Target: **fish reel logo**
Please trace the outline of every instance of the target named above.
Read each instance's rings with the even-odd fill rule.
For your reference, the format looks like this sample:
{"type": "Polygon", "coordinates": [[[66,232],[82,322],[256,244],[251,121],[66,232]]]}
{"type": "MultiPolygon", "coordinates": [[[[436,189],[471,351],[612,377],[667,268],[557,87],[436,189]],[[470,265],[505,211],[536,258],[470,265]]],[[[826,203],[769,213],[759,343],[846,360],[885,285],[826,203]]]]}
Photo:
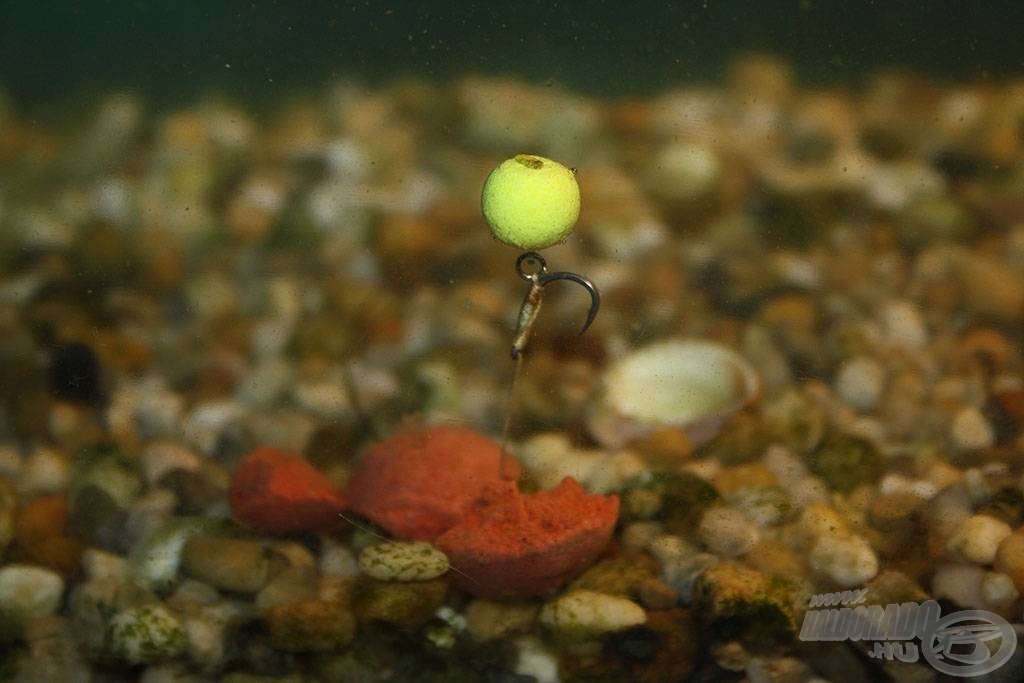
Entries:
{"type": "Polygon", "coordinates": [[[935,622],[929,631],[922,635],[922,649],[926,661],[939,672],[958,677],[974,677],[994,671],[1005,663],[1012,655],[1016,647],[1017,639],[1013,627],[1003,618],[990,612],[979,610],[965,610],[952,613],[935,622]],[[997,638],[1001,639],[996,650],[992,651],[996,644],[992,642],[997,638]]]}
{"type": "Polygon", "coordinates": [[[840,608],[809,610],[806,614],[799,638],[804,641],[852,641],[873,642],[867,653],[871,658],[915,662],[922,656],[938,672],[957,677],[975,677],[994,671],[1006,663],[1017,649],[1017,635],[1012,625],[996,614],[980,610],[961,610],[942,617],[939,604],[933,600],[885,605],[863,605],[868,589],[817,595],[810,600],[810,608],[845,605],[840,608]]]}

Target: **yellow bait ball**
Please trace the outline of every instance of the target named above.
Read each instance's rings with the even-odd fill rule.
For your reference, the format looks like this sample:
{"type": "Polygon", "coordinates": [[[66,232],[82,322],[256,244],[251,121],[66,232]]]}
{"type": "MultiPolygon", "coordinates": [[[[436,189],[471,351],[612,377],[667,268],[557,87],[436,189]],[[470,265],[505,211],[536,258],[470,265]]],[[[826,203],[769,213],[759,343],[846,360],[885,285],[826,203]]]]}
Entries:
{"type": "Polygon", "coordinates": [[[580,212],[580,193],[574,171],[553,160],[533,155],[521,154],[503,162],[492,171],[485,182],[482,193],[482,210],[494,236],[504,243],[526,250],[542,249],[563,241],[572,230],[580,212]]]}

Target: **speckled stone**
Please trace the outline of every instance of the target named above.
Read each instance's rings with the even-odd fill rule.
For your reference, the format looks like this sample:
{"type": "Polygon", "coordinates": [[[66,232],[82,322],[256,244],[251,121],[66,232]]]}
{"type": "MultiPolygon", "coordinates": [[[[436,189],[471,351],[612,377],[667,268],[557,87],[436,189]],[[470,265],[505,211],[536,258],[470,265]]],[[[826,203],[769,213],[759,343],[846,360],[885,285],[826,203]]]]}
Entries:
{"type": "Polygon", "coordinates": [[[367,547],[360,553],[358,562],[362,571],[372,578],[384,581],[419,581],[437,578],[447,572],[449,567],[448,558],[439,550],[429,543],[421,541],[401,542],[389,541],[367,547]]]}
{"type": "Polygon", "coordinates": [[[112,653],[120,659],[132,664],[148,663],[172,659],[181,655],[187,647],[187,637],[179,619],[163,606],[156,604],[126,609],[114,616],[110,624],[110,640],[112,653]]]}
{"type": "Polygon", "coordinates": [[[540,613],[539,620],[557,638],[569,640],[584,640],[596,638],[606,634],[625,630],[646,623],[646,614],[643,608],[631,600],[593,591],[576,589],[571,591],[552,601],[545,604],[540,613]]]}

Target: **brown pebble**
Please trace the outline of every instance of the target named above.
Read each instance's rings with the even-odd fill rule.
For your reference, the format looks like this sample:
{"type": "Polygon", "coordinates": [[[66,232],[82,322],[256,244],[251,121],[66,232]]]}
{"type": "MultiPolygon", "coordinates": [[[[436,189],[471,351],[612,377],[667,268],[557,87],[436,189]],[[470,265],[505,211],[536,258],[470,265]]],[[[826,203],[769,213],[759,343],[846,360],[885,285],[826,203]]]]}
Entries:
{"type": "Polygon", "coordinates": [[[182,568],[186,574],[226,590],[249,593],[257,591],[266,584],[270,571],[269,555],[260,543],[239,539],[216,537],[198,537],[191,539],[185,544],[182,555],[182,568]]]}
{"type": "Polygon", "coordinates": [[[1012,579],[1018,591],[1024,592],[1024,526],[1002,540],[998,548],[994,564],[997,571],[1004,573],[1012,579]]]}
{"type": "Polygon", "coordinates": [[[879,495],[871,502],[870,515],[872,525],[881,530],[891,530],[902,526],[911,521],[913,516],[925,501],[918,496],[908,493],[892,493],[879,495]]]}
{"type": "Polygon", "coordinates": [[[275,606],[263,616],[269,631],[271,644],[277,649],[288,652],[325,652],[343,648],[351,642],[355,634],[356,622],[351,611],[345,604],[311,600],[275,606]]]}
{"type": "Polygon", "coordinates": [[[635,589],[637,597],[642,605],[648,610],[665,610],[675,607],[679,599],[679,593],[663,581],[654,577],[650,577],[640,582],[635,589]]]}
{"type": "Polygon", "coordinates": [[[8,560],[13,563],[31,564],[50,569],[67,578],[77,574],[81,565],[81,558],[86,546],[80,539],[63,536],[56,536],[43,538],[31,539],[24,543],[20,543],[10,550],[8,560]]]}
{"type": "Polygon", "coordinates": [[[14,541],[20,545],[28,545],[41,539],[62,536],[67,528],[68,514],[68,505],[67,498],[62,495],[47,495],[36,498],[17,510],[15,518],[14,541]]]}

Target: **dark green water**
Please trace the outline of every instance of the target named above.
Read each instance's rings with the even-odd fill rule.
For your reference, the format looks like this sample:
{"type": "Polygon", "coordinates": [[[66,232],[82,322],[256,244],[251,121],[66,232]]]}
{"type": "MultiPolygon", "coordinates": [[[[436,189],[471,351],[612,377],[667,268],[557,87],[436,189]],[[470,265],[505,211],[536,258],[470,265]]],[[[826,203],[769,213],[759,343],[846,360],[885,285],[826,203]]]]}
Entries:
{"type": "Polygon", "coordinates": [[[31,3],[0,1],[0,83],[20,106],[42,114],[49,105],[111,88],[128,87],[162,103],[185,102],[210,89],[264,103],[292,90],[317,87],[332,77],[351,74],[372,82],[411,72],[443,80],[467,73],[512,74],[606,96],[648,93],[674,83],[718,80],[730,58],[743,51],[767,50],[793,61],[804,83],[858,82],[882,67],[901,66],[947,81],[1010,77],[1024,73],[1024,4],[1012,2],[846,2],[733,0],[672,3],[576,2],[455,3],[431,2],[213,2],[198,0],[175,2],[112,1],[31,3]]]}

